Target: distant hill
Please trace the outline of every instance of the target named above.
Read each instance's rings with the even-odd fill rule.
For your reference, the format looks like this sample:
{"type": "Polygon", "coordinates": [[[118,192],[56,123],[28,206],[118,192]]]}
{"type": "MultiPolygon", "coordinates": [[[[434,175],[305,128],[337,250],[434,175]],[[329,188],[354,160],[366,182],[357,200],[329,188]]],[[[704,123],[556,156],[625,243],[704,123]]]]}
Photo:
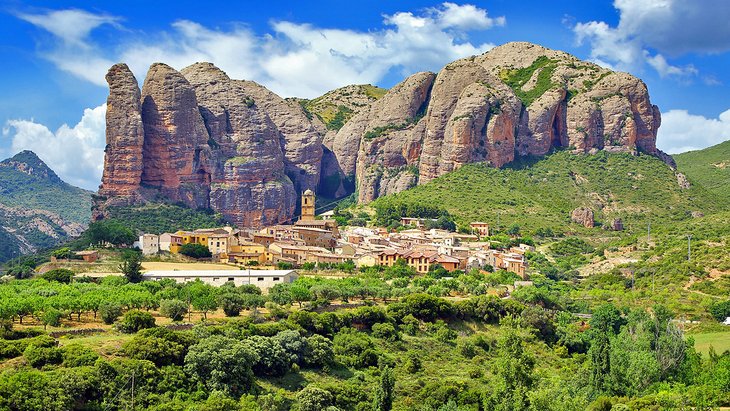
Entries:
{"type": "Polygon", "coordinates": [[[13,257],[57,244],[81,233],[91,219],[91,200],[92,192],[69,185],[63,181],[32,151],[23,151],[8,159],[0,162],[0,262],[13,257]]]}
{"type": "Polygon", "coordinates": [[[724,199],[730,204],[730,140],[702,150],[687,152],[673,156],[677,164],[679,171],[685,174],[691,183],[699,184],[703,186],[708,190],[713,192],[724,199]]]}
{"type": "Polygon", "coordinates": [[[470,164],[421,186],[376,200],[375,204],[388,201],[436,205],[445,208],[463,225],[476,220],[486,221],[495,226],[498,220],[503,229],[515,223],[527,231],[550,228],[558,232],[584,230],[570,221],[571,211],[578,207],[589,207],[594,211],[596,222],[610,224],[614,218],[621,218],[628,232],[643,233],[649,221],[662,224],[692,219],[692,212],[712,213],[724,210],[724,202],[714,193],[697,184],[688,189],[681,188],[673,171],[663,162],[655,157],[643,155],[614,154],[603,152],[593,155],[574,155],[566,151],[560,151],[535,161],[516,162],[503,169],[497,169],[478,164],[470,164]]]}

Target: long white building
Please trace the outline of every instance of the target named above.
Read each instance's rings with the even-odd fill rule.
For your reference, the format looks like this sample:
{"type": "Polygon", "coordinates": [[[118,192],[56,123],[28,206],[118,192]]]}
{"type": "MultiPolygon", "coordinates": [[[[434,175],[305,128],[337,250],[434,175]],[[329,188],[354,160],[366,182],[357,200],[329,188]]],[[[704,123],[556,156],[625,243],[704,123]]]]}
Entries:
{"type": "Polygon", "coordinates": [[[296,270],[248,270],[154,270],[146,271],[143,275],[144,280],[153,280],[172,279],[179,283],[186,283],[199,279],[205,283],[215,286],[221,286],[231,281],[237,286],[248,284],[253,284],[263,290],[267,290],[279,283],[292,283],[298,276],[296,270]]]}

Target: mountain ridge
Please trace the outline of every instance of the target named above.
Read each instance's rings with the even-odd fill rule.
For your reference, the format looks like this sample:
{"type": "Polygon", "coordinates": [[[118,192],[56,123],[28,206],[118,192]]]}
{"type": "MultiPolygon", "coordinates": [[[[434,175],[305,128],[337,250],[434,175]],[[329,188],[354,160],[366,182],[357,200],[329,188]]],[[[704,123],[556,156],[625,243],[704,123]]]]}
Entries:
{"type": "MultiPolygon", "coordinates": [[[[110,87],[107,116],[107,145],[104,174],[93,217],[104,218],[107,208],[155,202],[181,202],[193,208],[212,208],[238,225],[257,226],[289,221],[296,217],[300,192],[310,188],[328,198],[340,198],[357,191],[360,203],[422,184],[469,163],[485,163],[498,168],[520,158],[545,155],[555,148],[590,154],[600,151],[653,154],[671,164],[671,159],[656,148],[656,132],[661,120],[657,106],[652,105],[644,82],[628,74],[612,72],[564,53],[528,43],[508,43],[483,54],[451,62],[438,73],[415,73],[382,95],[380,89],[372,96],[360,89],[370,103],[358,110],[328,102],[321,113],[312,113],[310,102],[281,98],[255,82],[231,79],[211,63],[196,63],[178,72],[163,63],[152,64],[140,91],[137,81],[124,63],[113,66],[107,76],[110,87]]],[[[343,88],[340,97],[350,92],[343,88]]]]}

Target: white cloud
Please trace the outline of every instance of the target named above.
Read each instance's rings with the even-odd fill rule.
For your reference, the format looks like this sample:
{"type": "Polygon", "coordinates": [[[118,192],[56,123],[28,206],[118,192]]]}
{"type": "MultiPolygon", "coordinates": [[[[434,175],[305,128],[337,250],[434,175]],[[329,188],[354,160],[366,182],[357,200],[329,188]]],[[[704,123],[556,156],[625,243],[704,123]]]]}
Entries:
{"type": "Polygon", "coordinates": [[[697,75],[698,71],[691,65],[682,67],[670,64],[665,56],[677,56],[689,53],[716,53],[730,50],[730,11],[726,0],[614,0],[614,7],[619,11],[620,19],[617,27],[611,27],[607,23],[594,21],[576,24],[573,28],[578,44],[588,43],[591,47],[591,58],[609,63],[621,70],[631,71],[639,69],[645,64],[651,66],[663,77],[690,78],[697,75]]]}
{"type": "Polygon", "coordinates": [[[694,115],[685,110],[671,110],[662,114],[662,125],[659,129],[657,139],[657,146],[664,151],[674,154],[708,147],[730,139],[730,110],[721,113],[718,118],[709,118],[699,115],[694,115]]]}
{"type": "Polygon", "coordinates": [[[469,4],[461,5],[447,2],[437,7],[425,9],[419,13],[403,12],[383,16],[383,27],[366,31],[321,28],[307,24],[277,21],[271,23],[271,33],[258,35],[242,24],[225,29],[206,27],[193,21],[183,20],[173,24],[169,32],[151,33],[121,40],[115,47],[94,47],[88,38],[93,36],[93,29],[103,24],[116,24],[117,18],[76,11],[71,17],[53,12],[42,15],[23,15],[22,18],[54,34],[62,41],[43,55],[61,69],[96,84],[104,85],[104,74],[114,61],[125,61],[140,80],[152,62],[162,61],[178,69],[198,61],[211,61],[234,78],[256,80],[283,96],[315,97],[333,88],[354,83],[377,83],[394,69],[406,74],[423,70],[436,70],[452,60],[487,51],[493,44],[472,44],[468,39],[468,32],[505,25],[505,17],[490,17],[485,10],[469,4]],[[78,23],[78,30],[72,30],[65,26],[74,20],[78,23]]]}
{"type": "Polygon", "coordinates": [[[32,150],[58,174],[65,181],[71,184],[95,191],[100,183],[103,165],[105,142],[105,124],[106,104],[97,107],[85,109],[82,118],[75,126],[71,127],[65,124],[54,132],[44,125],[31,120],[8,120],[3,129],[3,135],[12,139],[11,147],[13,153],[25,150],[32,150]]]}

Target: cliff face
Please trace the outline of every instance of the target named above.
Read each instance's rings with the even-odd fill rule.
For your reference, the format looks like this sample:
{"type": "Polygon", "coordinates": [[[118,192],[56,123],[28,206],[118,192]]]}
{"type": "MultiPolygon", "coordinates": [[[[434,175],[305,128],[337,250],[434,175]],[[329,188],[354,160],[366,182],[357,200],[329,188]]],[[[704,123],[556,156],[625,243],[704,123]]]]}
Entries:
{"type": "Polygon", "coordinates": [[[665,158],[654,146],[660,119],[658,107],[652,105],[645,84],[631,75],[609,71],[565,53],[526,43],[508,43],[486,53],[450,63],[438,73],[416,73],[386,92],[372,86],[348,86],[313,100],[283,99],[255,82],[234,80],[210,63],[197,63],[179,72],[161,63],[152,65],[140,93],[133,75],[123,63],[112,67],[107,77],[110,87],[107,116],[107,146],[104,175],[95,214],[102,217],[105,206],[165,200],[185,203],[192,207],[211,207],[239,224],[255,226],[290,220],[294,215],[299,193],[310,188],[328,197],[342,197],[356,190],[361,203],[409,188],[474,162],[485,162],[499,168],[521,156],[542,156],[559,147],[586,155],[600,150],[647,153],[665,158]]]}

